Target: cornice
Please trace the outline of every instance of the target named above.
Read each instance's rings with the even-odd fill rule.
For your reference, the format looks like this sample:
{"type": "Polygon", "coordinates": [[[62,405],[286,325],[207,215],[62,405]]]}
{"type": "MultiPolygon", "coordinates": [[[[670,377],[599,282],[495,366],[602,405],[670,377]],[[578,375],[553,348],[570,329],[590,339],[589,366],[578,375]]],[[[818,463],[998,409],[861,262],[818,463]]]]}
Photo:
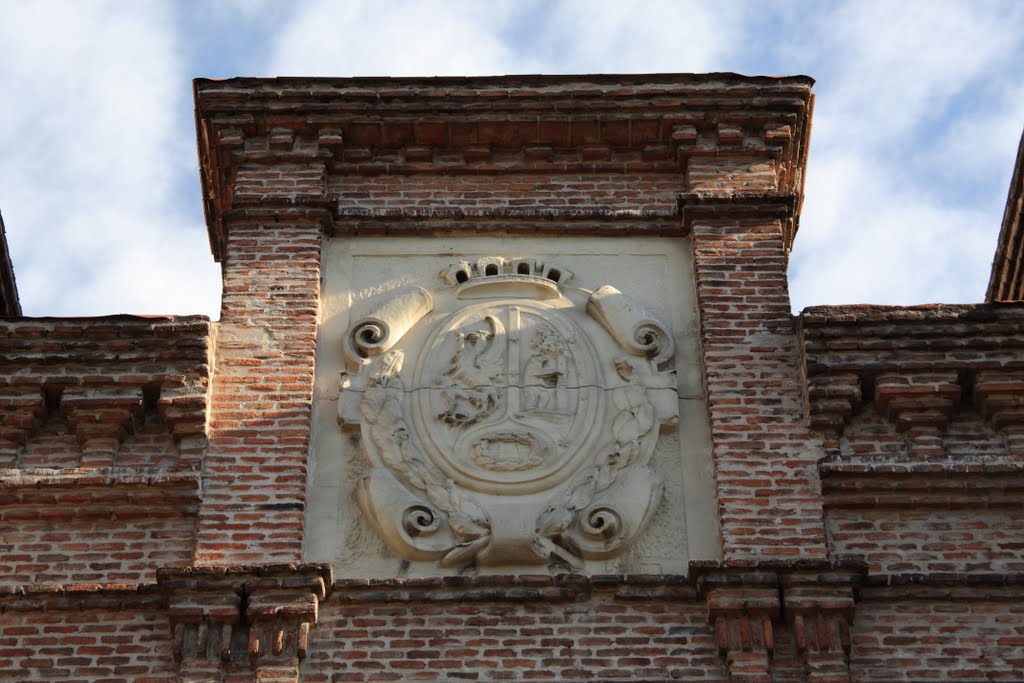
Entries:
{"type": "MultiPolygon", "coordinates": [[[[278,189],[271,202],[283,205],[314,203],[329,207],[332,191],[324,177],[418,174],[587,173],[684,173],[689,159],[702,156],[772,159],[780,193],[795,195],[798,209],[806,162],[813,100],[810,77],[767,78],[722,74],[657,74],[653,75],[515,76],[476,78],[306,78],[195,80],[194,85],[201,174],[211,245],[218,260],[223,248],[224,213],[237,207],[234,184],[241,168],[247,179],[269,167],[303,178],[292,190],[278,189]]],[[[250,201],[261,192],[258,185],[246,185],[242,201],[250,201]]]]}

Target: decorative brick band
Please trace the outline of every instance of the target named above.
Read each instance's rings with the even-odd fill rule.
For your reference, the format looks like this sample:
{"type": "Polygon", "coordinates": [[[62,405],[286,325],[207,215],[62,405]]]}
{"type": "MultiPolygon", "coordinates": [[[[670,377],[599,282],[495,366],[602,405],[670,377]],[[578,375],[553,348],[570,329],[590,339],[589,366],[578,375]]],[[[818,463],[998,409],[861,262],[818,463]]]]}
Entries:
{"type": "MultiPolygon", "coordinates": [[[[840,442],[852,417],[876,413],[891,424],[895,432],[887,438],[891,451],[885,459],[908,464],[943,460],[956,451],[959,438],[989,438],[1000,452],[985,457],[1014,461],[1024,458],[1024,378],[1014,369],[1024,348],[1024,306],[1007,304],[896,307],[872,306],[818,307],[805,310],[797,320],[807,385],[809,425],[824,436],[832,460],[840,457],[840,442]],[[968,430],[974,437],[961,433],[948,434],[952,421],[976,420],[968,430]],[[994,431],[986,437],[983,421],[994,431]]],[[[865,452],[877,458],[886,450],[876,444],[878,430],[846,436],[846,458],[865,452]]],[[[966,443],[960,450],[977,448],[966,443]]]]}

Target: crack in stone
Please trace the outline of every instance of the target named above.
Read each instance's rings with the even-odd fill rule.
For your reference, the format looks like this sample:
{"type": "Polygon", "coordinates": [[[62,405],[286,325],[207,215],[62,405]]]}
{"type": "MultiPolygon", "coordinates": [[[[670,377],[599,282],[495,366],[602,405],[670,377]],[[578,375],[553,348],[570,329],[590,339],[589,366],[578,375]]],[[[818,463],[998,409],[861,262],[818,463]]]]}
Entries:
{"type": "MultiPolygon", "coordinates": [[[[548,385],[527,383],[528,384],[486,385],[471,385],[453,384],[428,387],[404,388],[400,389],[401,393],[408,395],[426,391],[443,391],[450,388],[457,388],[470,390],[485,389],[493,389],[498,390],[515,388],[520,390],[533,388],[542,389],[556,389],[548,385]]],[[[627,384],[619,386],[607,387],[594,384],[577,385],[557,387],[564,390],[576,390],[595,389],[606,393],[633,386],[638,388],[655,390],[662,389],[671,391],[680,399],[698,399],[703,398],[703,394],[686,395],[681,393],[677,387],[647,387],[643,385],[633,385],[627,384]]],[[[366,390],[351,388],[343,388],[342,393],[364,394],[366,390]]],[[[399,390],[396,386],[388,388],[393,391],[399,390]]]]}

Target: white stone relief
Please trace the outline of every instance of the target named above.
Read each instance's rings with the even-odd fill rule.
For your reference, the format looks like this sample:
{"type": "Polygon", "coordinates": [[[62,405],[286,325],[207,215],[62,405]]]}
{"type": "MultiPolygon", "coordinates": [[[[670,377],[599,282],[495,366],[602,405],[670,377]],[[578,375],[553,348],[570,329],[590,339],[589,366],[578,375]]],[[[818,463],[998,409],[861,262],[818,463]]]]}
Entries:
{"type": "Polygon", "coordinates": [[[361,511],[390,548],[406,560],[437,560],[442,566],[559,564],[578,569],[584,560],[614,558],[640,534],[662,497],[662,479],[647,465],[659,437],[659,425],[676,419],[675,373],[663,368],[675,353],[669,328],[610,285],[594,291],[566,286],[572,275],[563,267],[531,260],[484,257],[474,263],[458,262],[440,274],[449,287],[427,292],[419,287],[392,299],[386,315],[378,311],[351,327],[349,354],[359,370],[346,376],[339,414],[342,421],[359,425],[373,466],[359,481],[355,495],[361,511]],[[382,334],[364,332],[379,322],[386,325],[382,334]]]}
{"type": "Polygon", "coordinates": [[[623,348],[631,354],[651,358],[657,366],[671,358],[675,351],[673,337],[667,326],[651,313],[610,285],[605,285],[596,290],[590,297],[587,303],[587,312],[601,323],[623,348]]]}
{"type": "Polygon", "coordinates": [[[355,324],[349,337],[350,350],[357,357],[362,358],[383,354],[391,348],[420,320],[433,309],[433,299],[427,291],[418,286],[404,292],[392,293],[369,315],[361,319],[355,324]]]}

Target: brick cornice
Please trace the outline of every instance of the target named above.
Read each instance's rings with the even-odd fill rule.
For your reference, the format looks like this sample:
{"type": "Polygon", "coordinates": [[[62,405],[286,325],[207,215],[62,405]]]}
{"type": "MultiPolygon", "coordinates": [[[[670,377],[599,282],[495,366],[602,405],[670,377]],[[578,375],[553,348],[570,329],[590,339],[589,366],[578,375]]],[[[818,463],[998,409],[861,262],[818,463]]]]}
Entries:
{"type": "Polygon", "coordinates": [[[170,568],[157,571],[157,585],[166,598],[168,615],[173,635],[174,656],[183,675],[192,670],[224,667],[228,661],[261,669],[291,671],[306,654],[310,630],[317,620],[319,604],[329,595],[333,583],[331,566],[322,564],[277,564],[269,565],[170,568]],[[241,640],[247,641],[244,652],[236,650],[234,645],[241,640]],[[245,629],[244,639],[233,636],[237,629],[245,629]]]}
{"type": "Polygon", "coordinates": [[[771,660],[774,654],[776,624],[785,620],[792,630],[797,648],[811,681],[849,681],[849,627],[853,619],[856,590],[867,574],[865,562],[857,559],[840,558],[831,562],[793,561],[752,561],[743,565],[702,561],[690,563],[691,577],[707,604],[709,622],[714,630],[716,644],[731,681],[766,683],[771,680],[771,660]]]}
{"type": "Polygon", "coordinates": [[[164,427],[181,448],[177,456],[183,467],[191,467],[205,445],[210,368],[212,363],[212,323],[203,316],[162,317],[110,316],[93,318],[22,318],[0,321],[0,469],[26,466],[18,460],[48,416],[59,417],[82,446],[82,466],[109,467],[121,441],[146,414],[157,413],[164,427]]]}
{"type": "Polygon", "coordinates": [[[825,508],[896,508],[907,509],[934,508],[939,509],[1024,508],[1024,465],[1013,463],[890,462],[880,463],[828,462],[819,465],[825,508]]]}
{"type": "Polygon", "coordinates": [[[1021,385],[1019,368],[1024,352],[1024,304],[998,304],[898,306],[832,306],[808,308],[796,318],[808,401],[808,418],[811,426],[834,437],[841,433],[846,420],[866,401],[874,401],[879,412],[889,417],[902,431],[925,425],[941,431],[959,404],[970,404],[996,428],[1012,436],[1024,426],[1024,415],[1018,390],[1021,385]]]}
{"type": "Polygon", "coordinates": [[[223,254],[223,215],[241,200],[259,197],[268,186],[280,199],[317,201],[329,196],[323,177],[421,174],[584,173],[680,173],[692,157],[764,158],[772,161],[777,189],[798,195],[802,192],[813,98],[810,91],[813,81],[806,77],[772,78],[719,74],[661,74],[653,75],[529,76],[482,78],[334,79],[312,78],[196,80],[194,86],[201,172],[211,245],[218,260],[223,254]]]}
{"type": "Polygon", "coordinates": [[[685,231],[689,232],[694,221],[713,222],[742,220],[747,219],[770,220],[779,220],[782,227],[782,238],[787,251],[791,248],[798,228],[801,197],[796,192],[780,191],[740,191],[720,194],[689,192],[679,193],[678,198],[679,210],[685,231]]]}

